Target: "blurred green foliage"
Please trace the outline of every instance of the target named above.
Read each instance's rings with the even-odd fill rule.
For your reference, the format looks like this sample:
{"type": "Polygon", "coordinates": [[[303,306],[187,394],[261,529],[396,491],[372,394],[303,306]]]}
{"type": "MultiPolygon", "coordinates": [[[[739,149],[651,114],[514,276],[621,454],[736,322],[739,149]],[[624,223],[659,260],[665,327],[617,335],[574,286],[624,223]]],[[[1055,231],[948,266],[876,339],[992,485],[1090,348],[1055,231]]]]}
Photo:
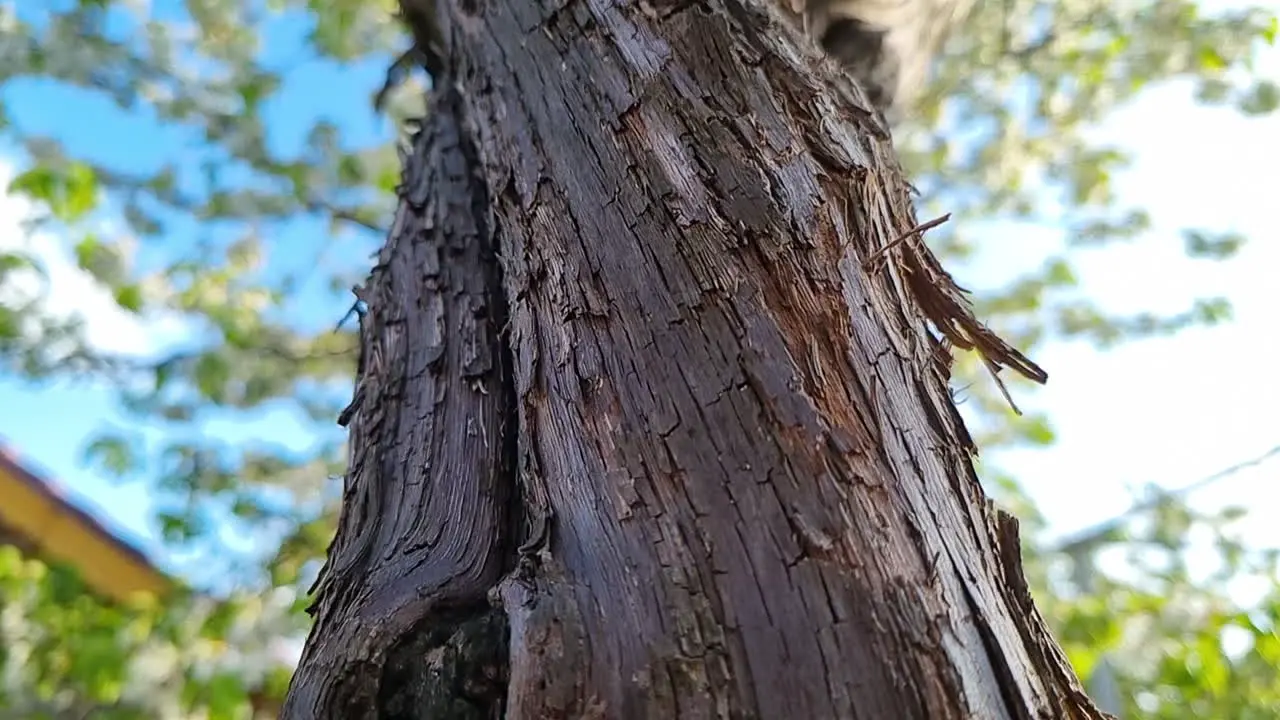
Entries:
{"type": "MultiPolygon", "coordinates": [[[[242,717],[250,716],[250,690],[279,698],[287,677],[261,641],[298,632],[302,596],[332,529],[338,500],[331,477],[342,472],[342,438],[331,425],[349,393],[354,363],[352,334],[302,320],[304,307],[320,302],[340,318],[366,262],[325,263],[336,254],[359,258],[376,247],[390,215],[398,168],[391,127],[370,142],[354,142],[348,128],[317,114],[298,149],[273,141],[270,109],[298,67],[309,62],[333,71],[362,61],[385,67],[407,39],[393,21],[394,2],[357,0],[64,0],[0,5],[0,136],[21,168],[7,188],[39,209],[27,230],[64,237],[77,264],[107,288],[120,311],[177,329],[174,341],[136,353],[110,352],[87,341],[81,322],[49,311],[41,293],[2,292],[46,270],[28,246],[0,245],[0,369],[27,381],[74,376],[112,384],[135,427],[107,429],[86,441],[86,459],[102,472],[125,479],[146,478],[162,501],[158,524],[172,546],[240,557],[233,589],[219,589],[217,602],[185,590],[164,601],[117,607],[96,603],[65,573],[0,550],[0,708],[38,717],[242,717]],[[109,103],[128,120],[180,134],[190,156],[147,166],[20,122],[7,88],[34,84],[109,103]],[[206,429],[211,420],[250,419],[268,410],[288,413],[318,440],[304,452],[226,441],[206,429]],[[279,242],[280,229],[300,219],[324,224],[304,244],[279,242]],[[226,528],[270,540],[266,555],[228,547],[226,528]],[[293,54],[271,54],[284,26],[303,29],[293,54]],[[159,442],[136,428],[157,428],[159,442]]],[[[1118,316],[1078,292],[1078,253],[1137,238],[1152,226],[1145,210],[1121,205],[1112,183],[1128,162],[1123,148],[1098,146],[1086,132],[1146,89],[1179,78],[1195,82],[1197,101],[1255,115],[1276,111],[1277,85],[1250,72],[1257,49],[1276,40],[1276,14],[1256,8],[1209,12],[1184,0],[1007,0],[982,4],[937,63],[937,79],[899,137],[903,158],[926,199],[958,217],[929,239],[951,264],[977,261],[981,244],[964,233],[965,219],[1028,221],[1066,229],[1070,242],[1036,272],[978,297],[979,313],[1030,352],[1049,338],[1086,338],[1103,346],[1230,318],[1230,298],[1188,298],[1185,313],[1118,316]]],[[[992,491],[1024,520],[1028,572],[1042,608],[1083,677],[1090,677],[1106,655],[1129,718],[1280,718],[1280,606],[1275,557],[1232,540],[1230,516],[1201,517],[1169,497],[1127,532],[1109,532],[1067,552],[1044,544],[1040,516],[1015,479],[984,469],[992,491]],[[1181,559],[1192,530],[1212,532],[1221,562],[1219,575],[1194,580],[1181,559]],[[1261,600],[1241,607],[1226,588],[1249,578],[1262,583],[1261,600]],[[1123,575],[1100,571],[1094,557],[1119,551],[1127,561],[1123,575]]],[[[1044,416],[1013,417],[968,357],[958,369],[983,448],[1054,442],[1052,423],[1044,416]]],[[[1184,236],[1188,256],[1227,262],[1247,238],[1195,227],[1184,236]]],[[[393,121],[422,111],[420,83],[391,98],[393,121]]]]}
{"type": "Polygon", "coordinates": [[[105,720],[153,720],[157,718],[196,717],[225,720],[247,717],[250,697],[282,697],[289,680],[288,665],[269,660],[279,653],[279,640],[300,627],[285,592],[215,600],[180,587],[162,600],[143,593],[124,603],[103,603],[82,583],[74,569],[23,558],[14,547],[0,545],[0,666],[4,671],[0,702],[6,718],[101,718],[105,720]]]}

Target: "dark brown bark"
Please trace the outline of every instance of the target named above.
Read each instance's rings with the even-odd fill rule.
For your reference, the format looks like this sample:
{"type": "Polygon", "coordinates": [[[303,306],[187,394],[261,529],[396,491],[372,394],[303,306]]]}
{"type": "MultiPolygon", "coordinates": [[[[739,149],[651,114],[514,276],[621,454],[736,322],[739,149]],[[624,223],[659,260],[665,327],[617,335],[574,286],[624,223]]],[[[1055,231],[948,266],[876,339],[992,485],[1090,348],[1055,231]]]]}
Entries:
{"type": "Polygon", "coordinates": [[[926,331],[926,316],[955,344],[978,346],[995,363],[1039,371],[978,326],[918,238],[877,253],[915,223],[888,137],[851,88],[824,69],[768,11],[728,0],[666,8],[604,0],[489,4],[452,0],[440,13],[449,64],[408,163],[397,221],[366,289],[362,368],[351,411],[352,456],[342,520],[316,594],[317,619],[285,707],[287,718],[1101,718],[1084,696],[1025,593],[1013,520],[988,509],[971,467],[972,446],[947,392],[948,351],[926,331]]]}

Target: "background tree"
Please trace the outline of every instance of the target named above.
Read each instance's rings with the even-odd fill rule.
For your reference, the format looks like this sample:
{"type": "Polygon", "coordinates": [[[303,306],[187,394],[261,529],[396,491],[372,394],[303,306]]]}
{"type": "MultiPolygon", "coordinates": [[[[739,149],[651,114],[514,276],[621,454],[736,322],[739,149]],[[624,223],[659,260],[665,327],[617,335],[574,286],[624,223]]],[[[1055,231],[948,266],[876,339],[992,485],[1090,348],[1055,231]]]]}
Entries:
{"type": "MultiPolygon", "coordinates": [[[[218,560],[216,575],[249,594],[267,587],[306,588],[332,526],[341,438],[329,423],[349,396],[353,345],[350,335],[329,332],[351,301],[345,289],[364,273],[387,218],[398,164],[387,131],[373,135],[313,114],[305,146],[272,137],[272,113],[300,96],[288,86],[309,69],[340,75],[346,62],[378,69],[403,42],[387,8],[359,2],[157,4],[154,8],[71,2],[0,8],[4,91],[0,125],[24,170],[10,188],[45,207],[44,227],[70,239],[80,262],[108,286],[122,309],[176,324],[173,341],[143,354],[104,352],[31,293],[31,253],[8,251],[0,268],[0,354],[11,374],[26,378],[83,377],[115,382],[131,426],[108,428],[88,445],[97,467],[151,481],[162,501],[162,524],[177,552],[218,560]],[[162,129],[188,155],[147,156],[141,147],[122,151],[89,128],[44,122],[38,111],[54,98],[91,98],[97,123],[162,129]],[[300,449],[238,441],[224,424],[266,409],[292,417],[318,440],[300,449]],[[225,544],[236,533],[261,539],[251,546],[225,544]],[[332,313],[301,312],[317,303],[332,313]]],[[[1139,235],[1151,221],[1137,209],[1117,207],[1112,183],[1126,153],[1090,143],[1085,130],[1146,88],[1179,77],[1199,83],[1201,100],[1259,114],[1275,109],[1275,84],[1246,74],[1258,42],[1274,40],[1275,17],[1259,9],[1202,13],[1194,3],[1008,2],[984,4],[938,65],[939,81],[898,143],[923,194],[921,217],[946,209],[965,217],[1026,219],[1076,227],[1074,244],[1035,275],[980,295],[979,313],[1017,345],[1033,351],[1045,338],[1078,333],[1103,343],[1224,319],[1227,305],[1221,298],[1201,298],[1177,316],[1119,316],[1090,304],[1073,289],[1075,262],[1093,247],[1139,235]]],[[[1065,591],[1057,557],[1046,547],[1027,562],[1041,569],[1036,591],[1081,671],[1087,675],[1098,649],[1115,648],[1120,679],[1151,692],[1130,694],[1138,716],[1179,717],[1251,704],[1265,714],[1273,687],[1275,590],[1256,606],[1241,609],[1218,581],[1193,582],[1177,564],[1152,566],[1153,557],[1081,595],[1065,591]],[[1223,651],[1222,627],[1235,627],[1254,638],[1244,654],[1223,651]],[[1150,651],[1167,643],[1213,672],[1196,672],[1150,651]]],[[[1045,417],[1009,418],[981,381],[963,390],[983,448],[1053,439],[1045,417]]],[[[1149,533],[1176,557],[1193,529],[1215,526],[1172,502],[1136,539],[1112,538],[1123,549],[1152,547],[1139,541],[1149,533]]],[[[982,260],[982,245],[961,233],[975,224],[952,221],[929,239],[959,277],[982,260]]],[[[1233,576],[1252,574],[1275,586],[1275,562],[1232,545],[1225,527],[1221,554],[1233,576]]],[[[1226,258],[1242,239],[1199,229],[1187,239],[1188,252],[1226,258]]],[[[996,467],[983,473],[1024,520],[1024,536],[1036,551],[1033,510],[1020,502],[996,467]]],[[[420,112],[412,85],[390,101],[397,119],[420,112]]]]}

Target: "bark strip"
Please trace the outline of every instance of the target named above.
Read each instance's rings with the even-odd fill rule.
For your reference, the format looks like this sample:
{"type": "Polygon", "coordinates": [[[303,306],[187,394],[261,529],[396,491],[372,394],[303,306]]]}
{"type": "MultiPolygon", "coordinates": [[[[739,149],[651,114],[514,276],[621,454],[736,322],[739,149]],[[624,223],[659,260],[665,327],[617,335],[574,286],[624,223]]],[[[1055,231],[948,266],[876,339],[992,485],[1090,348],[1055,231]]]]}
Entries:
{"type": "MultiPolygon", "coordinates": [[[[430,695],[459,696],[455,683],[473,688],[460,706],[490,707],[478,717],[489,717],[504,698],[482,690],[498,679],[505,681],[505,618],[495,624],[487,594],[504,573],[516,532],[511,507],[516,498],[511,469],[514,456],[509,358],[499,338],[507,314],[487,217],[487,199],[474,174],[474,151],[460,128],[457,96],[444,92],[435,97],[436,110],[417,138],[399,191],[401,203],[387,243],[362,294],[369,308],[361,321],[361,359],[354,398],[344,417],[350,418],[351,454],[339,526],[314,590],[315,623],[290,689],[282,717],[347,719],[421,716],[383,713],[382,709],[404,704],[401,689],[420,700],[430,695]],[[421,654],[416,673],[436,673],[436,691],[384,686],[384,674],[390,672],[392,685],[404,686],[405,652],[421,654]],[[496,642],[503,649],[495,666],[492,653],[466,650],[496,642]]],[[[467,717],[431,714],[420,717],[467,717]]]]}

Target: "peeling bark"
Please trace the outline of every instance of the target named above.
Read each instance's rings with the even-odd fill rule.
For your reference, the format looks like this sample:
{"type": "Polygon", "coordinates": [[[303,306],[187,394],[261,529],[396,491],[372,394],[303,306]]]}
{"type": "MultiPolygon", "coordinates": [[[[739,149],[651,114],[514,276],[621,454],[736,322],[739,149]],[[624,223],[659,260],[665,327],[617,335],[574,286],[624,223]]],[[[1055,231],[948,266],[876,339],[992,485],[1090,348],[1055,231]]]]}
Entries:
{"type": "Polygon", "coordinates": [[[806,50],[773,10],[730,0],[656,7],[605,0],[481,4],[448,0],[439,12],[447,65],[407,164],[396,223],[365,289],[361,371],[349,416],[353,451],[340,525],[316,591],[316,621],[286,703],[285,718],[1099,718],[1036,613],[1022,579],[1015,522],[988,507],[972,470],[973,445],[946,391],[950,344],[980,349],[992,367],[1039,370],[982,328],[918,237],[881,250],[916,223],[888,136],[859,93],[806,50]],[[927,318],[944,334],[945,345],[926,331],[927,318]]]}

